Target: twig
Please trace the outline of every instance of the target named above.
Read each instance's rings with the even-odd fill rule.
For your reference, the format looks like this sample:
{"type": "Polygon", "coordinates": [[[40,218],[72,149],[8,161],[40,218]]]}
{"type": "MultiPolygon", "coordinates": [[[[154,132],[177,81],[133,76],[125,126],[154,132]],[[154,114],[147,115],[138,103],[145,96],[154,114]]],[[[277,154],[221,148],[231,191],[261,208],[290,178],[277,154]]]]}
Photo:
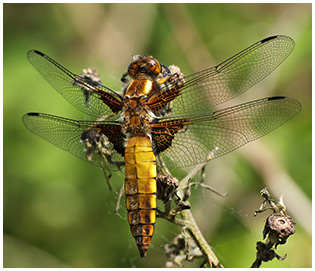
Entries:
{"type": "Polygon", "coordinates": [[[185,222],[185,226],[186,230],[192,237],[202,252],[205,257],[207,258],[207,262],[209,263],[211,267],[223,267],[220,263],[218,259],[212,249],[207,242],[201,232],[190,210],[183,210],[180,214],[182,215],[181,216],[185,222]]]}
{"type": "MultiPolygon", "coordinates": [[[[207,163],[210,160],[214,157],[214,153],[219,149],[217,147],[212,151],[211,151],[203,163],[199,164],[190,171],[185,178],[180,181],[176,194],[178,198],[176,201],[182,209],[178,212],[181,216],[180,224],[184,229],[192,238],[195,242],[211,267],[223,267],[220,263],[214,252],[205,239],[200,230],[189,208],[190,208],[189,202],[182,200],[188,198],[184,191],[192,185],[188,183],[207,163]]],[[[163,217],[173,222],[180,222],[175,219],[176,212],[170,212],[170,215],[167,214],[163,217]]],[[[207,186],[208,190],[210,188],[207,186]]]]}
{"type": "MultiPolygon", "coordinates": [[[[228,194],[228,192],[224,193],[224,194],[219,192],[212,187],[208,185],[198,182],[190,182],[188,186],[187,185],[187,189],[189,189],[189,194],[190,192],[190,187],[194,185],[196,186],[200,186],[211,191],[212,192],[222,197],[226,197],[228,194]]],[[[187,192],[186,193],[187,195],[187,192]]]]}
{"type": "Polygon", "coordinates": [[[119,210],[120,206],[120,202],[122,197],[124,193],[124,186],[123,184],[120,190],[116,205],[115,212],[113,212],[117,214],[119,210]]]}
{"type": "MultiPolygon", "coordinates": [[[[204,162],[197,165],[180,181],[180,186],[182,189],[186,189],[187,185],[188,187],[189,182],[198,172],[202,170],[211,159],[213,159],[215,153],[218,149],[218,147],[217,147],[209,153],[205,159],[205,161],[204,162]]],[[[179,195],[182,196],[184,195],[179,195]]]]}

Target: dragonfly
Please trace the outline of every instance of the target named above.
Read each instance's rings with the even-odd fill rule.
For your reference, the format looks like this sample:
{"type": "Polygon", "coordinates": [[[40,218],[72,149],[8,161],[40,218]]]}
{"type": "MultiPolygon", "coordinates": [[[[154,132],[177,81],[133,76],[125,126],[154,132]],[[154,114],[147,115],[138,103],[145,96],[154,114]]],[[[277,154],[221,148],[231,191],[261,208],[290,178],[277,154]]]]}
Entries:
{"type": "Polygon", "coordinates": [[[166,161],[173,167],[188,167],[204,162],[209,153],[215,150],[212,154],[212,159],[217,158],[263,136],[296,116],[301,111],[301,104],[295,99],[284,96],[267,97],[218,110],[217,106],[241,94],[264,78],[280,65],[293,51],[295,44],[292,38],[282,35],[267,37],[257,42],[216,66],[185,76],[176,65],[166,66],[152,56],[134,56],[126,72],[121,77],[124,87],[121,94],[103,85],[95,70],[89,69],[78,75],[73,73],[45,54],[36,50],[29,51],[27,55],[30,62],[58,93],[62,95],[73,106],[87,114],[94,117],[93,121],[84,120],[80,121],[42,113],[28,113],[23,116],[23,122],[30,131],[62,149],[105,170],[116,170],[125,167],[125,182],[124,187],[128,221],[141,257],[145,257],[153,235],[156,221],[157,205],[157,172],[161,161],[166,161]]]}

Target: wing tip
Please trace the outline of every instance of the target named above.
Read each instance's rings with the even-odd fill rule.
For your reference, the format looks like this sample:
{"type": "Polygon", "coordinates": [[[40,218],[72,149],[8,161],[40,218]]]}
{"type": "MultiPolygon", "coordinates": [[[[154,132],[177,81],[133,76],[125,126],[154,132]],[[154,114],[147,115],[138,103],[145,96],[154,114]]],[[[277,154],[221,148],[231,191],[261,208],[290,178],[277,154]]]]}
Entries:
{"type": "Polygon", "coordinates": [[[37,50],[34,49],[29,52],[33,52],[42,56],[44,56],[44,53],[41,52],[37,50]]]}
{"type": "Polygon", "coordinates": [[[264,43],[274,39],[280,36],[278,35],[273,35],[275,36],[271,36],[266,38],[262,40],[261,39],[261,43],[264,43]]]}
{"type": "Polygon", "coordinates": [[[285,35],[272,35],[274,36],[270,36],[261,40],[260,43],[265,43],[275,39],[284,39],[294,44],[294,40],[289,36],[285,35]]]}
{"type": "Polygon", "coordinates": [[[39,113],[31,112],[30,113],[26,113],[25,115],[30,116],[39,116],[40,114],[39,113]]]}
{"type": "Polygon", "coordinates": [[[267,97],[268,101],[277,100],[286,100],[292,104],[294,104],[296,109],[296,114],[294,115],[296,115],[302,110],[302,106],[301,103],[297,100],[293,98],[285,96],[275,96],[273,97],[267,97]]]}
{"type": "Polygon", "coordinates": [[[268,97],[268,100],[276,100],[285,99],[288,97],[284,96],[274,96],[272,97],[268,97]]]}

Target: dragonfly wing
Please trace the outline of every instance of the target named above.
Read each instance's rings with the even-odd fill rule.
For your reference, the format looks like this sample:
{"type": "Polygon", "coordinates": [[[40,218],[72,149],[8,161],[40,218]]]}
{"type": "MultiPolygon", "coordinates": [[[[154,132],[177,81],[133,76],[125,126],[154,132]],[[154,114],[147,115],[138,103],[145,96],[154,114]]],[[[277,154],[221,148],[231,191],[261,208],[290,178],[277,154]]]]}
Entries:
{"type": "Polygon", "coordinates": [[[41,113],[28,113],[23,116],[23,121],[25,125],[30,131],[62,149],[78,157],[95,165],[115,169],[124,161],[122,154],[124,152],[123,147],[124,139],[120,131],[121,131],[120,124],[113,121],[78,121],[41,113]]]}
{"type": "Polygon", "coordinates": [[[212,152],[212,159],[216,158],[228,153],[266,134],[275,129],[289,120],[299,113],[301,109],[300,103],[294,99],[281,96],[261,99],[238,105],[211,113],[202,114],[180,118],[175,117],[160,121],[152,131],[153,141],[157,147],[166,145],[170,148],[163,147],[161,150],[167,149],[161,156],[171,163],[173,167],[187,167],[204,162],[206,157],[212,152]],[[174,128],[172,133],[169,128],[167,133],[161,134],[156,127],[170,127],[174,128]],[[176,123],[176,126],[171,126],[172,123],[176,123]]]}
{"type": "Polygon", "coordinates": [[[290,55],[294,48],[295,44],[293,39],[287,36],[278,35],[270,37],[262,40],[254,44],[218,65],[213,67],[193,74],[185,77],[185,84],[181,91],[181,95],[174,100],[172,109],[173,115],[182,115],[185,113],[202,113],[209,112],[210,108],[214,109],[214,106],[225,102],[241,94],[267,76],[290,55]]]}
{"type": "Polygon", "coordinates": [[[109,115],[113,113],[118,113],[122,107],[122,99],[120,95],[108,88],[104,86],[99,82],[85,76],[76,75],[71,72],[45,54],[35,50],[30,50],[27,55],[30,62],[54,88],[58,92],[71,104],[85,113],[94,116],[100,116],[109,115]]]}

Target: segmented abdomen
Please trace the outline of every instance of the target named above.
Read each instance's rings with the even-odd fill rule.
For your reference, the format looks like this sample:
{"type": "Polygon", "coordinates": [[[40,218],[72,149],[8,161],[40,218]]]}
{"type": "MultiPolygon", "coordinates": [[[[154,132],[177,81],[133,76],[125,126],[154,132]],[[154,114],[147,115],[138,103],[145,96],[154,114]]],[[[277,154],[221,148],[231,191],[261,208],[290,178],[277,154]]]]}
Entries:
{"type": "Polygon", "coordinates": [[[156,168],[156,159],[152,149],[152,144],[150,138],[147,136],[135,136],[128,139],[125,150],[125,161],[126,173],[125,182],[126,206],[128,213],[128,220],[133,237],[134,236],[141,257],[145,257],[154,231],[154,227],[156,220],[156,194],[157,190],[156,181],[156,177],[157,173],[156,168]]]}

